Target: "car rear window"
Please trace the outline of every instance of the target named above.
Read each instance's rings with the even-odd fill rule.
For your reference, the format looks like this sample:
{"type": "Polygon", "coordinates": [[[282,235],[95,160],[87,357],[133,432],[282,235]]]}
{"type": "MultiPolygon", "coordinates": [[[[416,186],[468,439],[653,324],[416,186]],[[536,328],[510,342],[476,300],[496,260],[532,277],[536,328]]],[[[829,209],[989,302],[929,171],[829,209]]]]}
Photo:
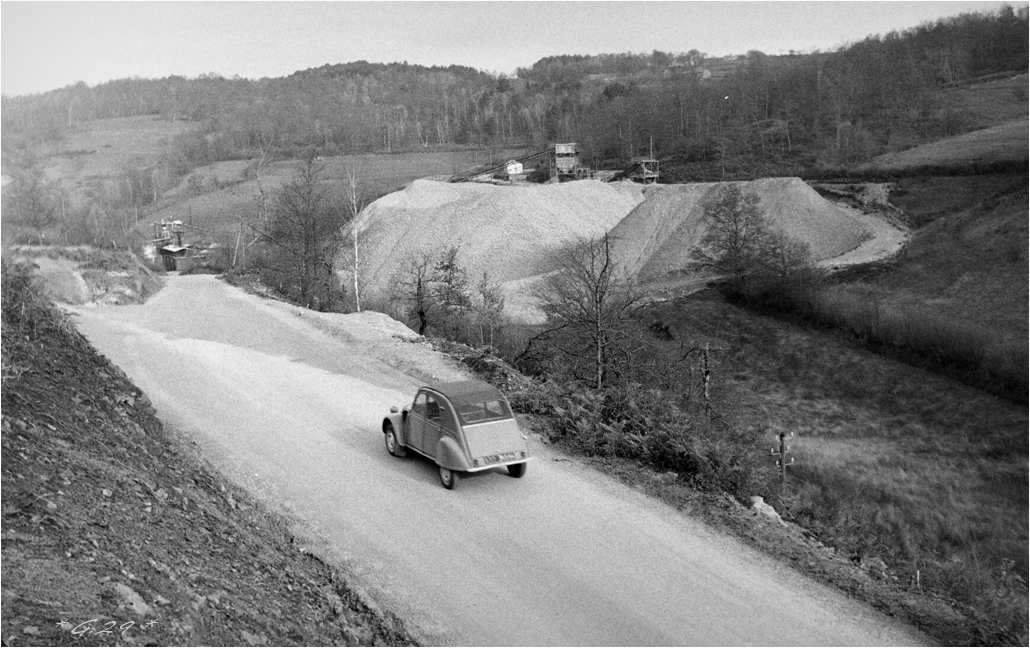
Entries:
{"type": "Polygon", "coordinates": [[[512,418],[512,415],[505,401],[501,399],[486,399],[480,400],[476,399],[457,403],[458,414],[462,424],[466,425],[512,418]]]}

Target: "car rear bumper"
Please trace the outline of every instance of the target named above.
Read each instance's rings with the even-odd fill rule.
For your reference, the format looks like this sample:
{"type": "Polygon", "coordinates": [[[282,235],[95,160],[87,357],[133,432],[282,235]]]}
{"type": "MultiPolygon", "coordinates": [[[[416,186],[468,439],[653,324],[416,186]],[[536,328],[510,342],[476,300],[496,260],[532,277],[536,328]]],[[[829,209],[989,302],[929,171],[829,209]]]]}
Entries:
{"type": "Polygon", "coordinates": [[[483,466],[477,466],[465,469],[464,472],[473,473],[520,463],[524,463],[532,460],[534,457],[526,457],[508,461],[491,463],[483,466]]]}

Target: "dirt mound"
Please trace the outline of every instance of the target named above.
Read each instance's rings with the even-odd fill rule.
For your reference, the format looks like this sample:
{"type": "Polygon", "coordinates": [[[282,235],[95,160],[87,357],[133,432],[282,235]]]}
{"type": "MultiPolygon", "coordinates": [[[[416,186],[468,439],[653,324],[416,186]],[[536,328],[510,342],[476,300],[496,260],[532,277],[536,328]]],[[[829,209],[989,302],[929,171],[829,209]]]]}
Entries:
{"type": "Polygon", "coordinates": [[[14,262],[31,264],[42,281],[48,296],[58,302],[77,305],[91,303],[110,305],[141,303],[161,288],[161,280],[132,254],[124,251],[100,250],[86,246],[59,247],[55,246],[18,246],[11,249],[11,257],[14,262]]]}
{"type": "MultiPolygon", "coordinates": [[[[719,187],[720,183],[654,186],[646,190],[646,199],[612,229],[615,255],[628,271],[645,281],[660,279],[681,272],[690,265],[691,251],[704,233],[703,208],[710,194],[719,187]]],[[[745,192],[756,192],[761,198],[760,205],[769,219],[773,228],[809,245],[815,262],[835,257],[856,248],[867,234],[863,226],[844,210],[827,201],[799,178],[770,178],[736,183],[745,192]]]]}
{"type": "MultiPolygon", "coordinates": [[[[523,187],[505,187],[473,183],[453,184],[418,179],[403,190],[378,199],[364,211],[357,224],[360,239],[361,275],[366,278],[365,295],[383,294],[391,279],[409,260],[424,252],[436,255],[452,246],[460,247],[459,261],[475,282],[486,270],[493,282],[504,282],[536,275],[549,270],[549,256],[564,244],[585,237],[597,237],[610,229],[641,200],[640,188],[609,185],[593,181],[523,187]]],[[[337,266],[347,277],[344,285],[351,286],[349,269],[353,267],[353,252],[346,248],[337,266]]]]}

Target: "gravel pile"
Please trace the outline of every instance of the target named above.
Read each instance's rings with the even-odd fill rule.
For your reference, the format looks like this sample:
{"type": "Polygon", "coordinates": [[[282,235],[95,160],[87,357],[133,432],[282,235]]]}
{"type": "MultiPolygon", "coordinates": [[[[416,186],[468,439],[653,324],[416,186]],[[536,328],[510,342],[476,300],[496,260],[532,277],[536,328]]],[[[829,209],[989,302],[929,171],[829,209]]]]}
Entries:
{"type": "MultiPolygon", "coordinates": [[[[551,255],[566,243],[602,235],[614,226],[642,200],[640,186],[610,185],[594,181],[528,186],[499,186],[469,183],[454,184],[418,179],[402,191],[387,195],[371,204],[358,220],[361,274],[365,280],[364,295],[383,294],[397,270],[404,270],[409,260],[426,251],[434,256],[452,246],[460,247],[459,260],[474,283],[487,271],[492,282],[506,282],[539,274],[549,269],[551,255]]],[[[353,251],[346,245],[337,266],[345,276],[345,285],[350,286],[353,251]]]]}
{"type": "MultiPolygon", "coordinates": [[[[590,181],[528,186],[500,186],[474,183],[452,184],[422,179],[411,183],[405,190],[384,196],[366,209],[357,222],[360,244],[360,269],[365,299],[386,295],[393,278],[407,269],[409,261],[426,252],[434,256],[454,245],[460,248],[459,259],[474,285],[486,270],[492,282],[504,284],[510,310],[527,310],[520,300],[535,282],[532,278],[553,269],[552,255],[565,244],[611,232],[615,257],[625,270],[646,282],[681,275],[691,262],[691,250],[704,234],[703,205],[721,183],[646,186],[629,183],[608,184],[590,181]]],[[[799,178],[773,178],[739,183],[745,192],[756,192],[773,227],[810,246],[814,262],[838,256],[856,248],[867,235],[865,227],[844,210],[827,201],[799,178]]],[[[338,264],[346,287],[352,286],[353,251],[350,245],[345,246],[338,264]]]]}
{"type": "MultiPolygon", "coordinates": [[[[647,189],[644,202],[631,211],[611,232],[617,257],[627,270],[644,281],[661,279],[677,274],[690,265],[692,249],[704,234],[703,209],[709,195],[719,187],[720,183],[654,186],[647,189]]],[[[836,257],[857,247],[867,234],[865,228],[847,212],[829,202],[798,178],[771,178],[737,183],[745,193],[755,191],[761,198],[760,204],[773,228],[809,245],[815,261],[836,257]]]]}

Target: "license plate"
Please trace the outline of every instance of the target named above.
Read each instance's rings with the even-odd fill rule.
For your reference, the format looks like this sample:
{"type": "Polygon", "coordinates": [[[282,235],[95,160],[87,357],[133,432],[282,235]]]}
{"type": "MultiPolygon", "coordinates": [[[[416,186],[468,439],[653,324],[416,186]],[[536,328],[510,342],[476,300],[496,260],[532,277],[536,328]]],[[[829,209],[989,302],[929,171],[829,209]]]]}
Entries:
{"type": "Polygon", "coordinates": [[[514,460],[518,458],[516,453],[506,453],[498,455],[498,461],[502,462],[514,460]]]}

